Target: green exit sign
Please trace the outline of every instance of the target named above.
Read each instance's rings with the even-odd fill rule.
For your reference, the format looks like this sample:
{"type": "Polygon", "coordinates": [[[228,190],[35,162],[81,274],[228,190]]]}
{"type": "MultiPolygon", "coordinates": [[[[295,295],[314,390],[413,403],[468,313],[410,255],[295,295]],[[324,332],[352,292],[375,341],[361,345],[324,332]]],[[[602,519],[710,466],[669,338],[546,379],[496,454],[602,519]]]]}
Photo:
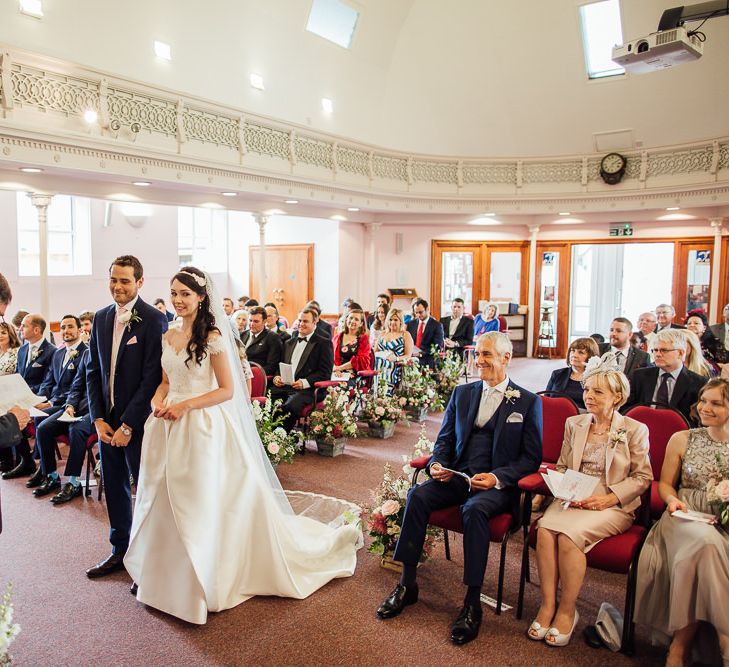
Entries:
{"type": "Polygon", "coordinates": [[[609,234],[612,237],[628,237],[633,236],[633,229],[629,222],[621,225],[615,225],[610,227],[609,234]]]}

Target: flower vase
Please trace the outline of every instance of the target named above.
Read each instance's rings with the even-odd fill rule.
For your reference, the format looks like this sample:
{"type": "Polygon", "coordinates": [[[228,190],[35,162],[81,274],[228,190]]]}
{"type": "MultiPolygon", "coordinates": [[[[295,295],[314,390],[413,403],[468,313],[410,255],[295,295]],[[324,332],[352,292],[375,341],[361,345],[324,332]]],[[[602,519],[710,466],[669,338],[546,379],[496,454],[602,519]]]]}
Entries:
{"type": "Polygon", "coordinates": [[[380,557],[380,566],[384,569],[390,570],[398,573],[402,575],[403,568],[403,564],[398,561],[394,561],[392,557],[393,552],[387,552],[380,557]]]}
{"type": "Polygon", "coordinates": [[[395,425],[395,421],[384,421],[382,422],[368,422],[368,431],[369,437],[385,439],[392,437],[394,435],[395,425]]]}
{"type": "Polygon", "coordinates": [[[347,438],[341,437],[329,441],[316,439],[318,453],[323,456],[334,457],[338,456],[344,453],[344,450],[347,438]]]}
{"type": "Polygon", "coordinates": [[[405,407],[405,412],[407,417],[409,421],[418,422],[424,422],[427,416],[427,408],[424,406],[411,406],[409,405],[405,407]]]}

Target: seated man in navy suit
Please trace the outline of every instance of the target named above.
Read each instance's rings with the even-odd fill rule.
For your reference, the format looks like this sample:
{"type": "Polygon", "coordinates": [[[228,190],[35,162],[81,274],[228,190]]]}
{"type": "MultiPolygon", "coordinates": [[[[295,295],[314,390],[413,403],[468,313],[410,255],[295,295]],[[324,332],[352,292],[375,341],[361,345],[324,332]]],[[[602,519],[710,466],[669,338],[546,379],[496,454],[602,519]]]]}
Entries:
{"type": "MultiPolygon", "coordinates": [[[[432,353],[432,346],[436,346],[439,351],[443,349],[444,343],[444,331],[441,323],[430,317],[428,301],[420,298],[414,302],[414,310],[416,317],[408,322],[407,329],[415,343],[415,347],[419,349],[420,364],[433,368],[435,364],[435,359],[432,353]]],[[[417,356],[416,351],[412,356],[417,356]]]]}
{"type": "Polygon", "coordinates": [[[475,355],[481,381],[457,386],[448,405],[427,471],[431,479],[410,490],[394,559],[403,563],[403,572],[399,583],[377,610],[378,618],[387,619],[399,615],[405,607],[418,601],[416,574],[431,511],[460,505],[464,533],[464,583],[467,588],[463,606],[451,629],[451,641],[460,645],[476,639],[482,618],[480,596],[489,550],[489,519],[497,515],[515,510],[519,496],[517,484],[522,477],[538,470],[542,454],[542,409],[539,397],[509,381],[507,367],[512,355],[512,343],[503,332],[487,332],[479,338],[475,355]],[[454,474],[453,470],[467,474],[471,484],[462,476],[454,474]]]}
{"type": "MultiPolygon", "coordinates": [[[[19,349],[17,359],[17,371],[24,379],[34,393],[38,394],[50,368],[52,358],[56,350],[54,346],[42,337],[46,328],[46,322],[40,314],[31,314],[24,316],[20,326],[24,343],[19,349]]],[[[20,460],[16,467],[9,471],[2,474],[2,479],[12,479],[32,475],[36,470],[28,439],[28,430],[24,429],[24,438],[16,446],[16,454],[20,460]]]]}

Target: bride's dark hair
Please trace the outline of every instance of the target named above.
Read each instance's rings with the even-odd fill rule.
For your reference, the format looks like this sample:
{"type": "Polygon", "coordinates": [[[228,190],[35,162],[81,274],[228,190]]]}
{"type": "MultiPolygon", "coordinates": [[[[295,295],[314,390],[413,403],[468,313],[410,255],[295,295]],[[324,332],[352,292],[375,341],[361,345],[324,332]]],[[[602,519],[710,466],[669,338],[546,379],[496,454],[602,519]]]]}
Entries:
{"type": "Polygon", "coordinates": [[[210,307],[210,303],[205,284],[206,279],[204,273],[195,267],[189,266],[182,268],[171,279],[170,284],[176,280],[183,284],[196,294],[203,297],[200,303],[197,314],[193,322],[190,339],[186,347],[188,354],[185,365],[189,367],[189,362],[193,359],[199,366],[207,354],[207,341],[210,331],[218,331],[213,314],[210,307]],[[199,278],[202,285],[198,281],[195,276],[199,278]]]}

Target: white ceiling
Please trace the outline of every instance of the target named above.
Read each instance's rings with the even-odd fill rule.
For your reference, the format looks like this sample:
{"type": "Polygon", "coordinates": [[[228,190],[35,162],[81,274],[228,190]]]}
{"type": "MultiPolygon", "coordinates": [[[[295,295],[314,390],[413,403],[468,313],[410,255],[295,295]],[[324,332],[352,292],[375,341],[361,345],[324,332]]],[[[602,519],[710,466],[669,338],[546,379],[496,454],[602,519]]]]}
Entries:
{"type": "MultiPolygon", "coordinates": [[[[19,14],[16,0],[5,0],[0,8],[0,42],[202,97],[253,113],[271,116],[392,149],[447,155],[510,156],[582,154],[594,151],[593,133],[631,129],[633,138],[649,148],[729,135],[729,17],[710,20],[702,27],[708,38],[704,57],[696,63],[660,73],[589,82],[586,77],[578,25],[579,0],[348,0],[362,11],[351,52],[304,31],[310,4],[308,0],[128,0],[122,3],[94,0],[43,0],[45,18],[38,20],[19,14]],[[152,48],[155,38],[172,45],[172,63],[155,59],[152,48]],[[264,75],[266,91],[252,90],[247,79],[252,71],[264,75]],[[335,112],[328,117],[321,109],[320,97],[332,98],[335,112]]],[[[623,0],[623,33],[627,39],[655,31],[662,10],[676,5],[676,0],[623,0]]]]}

